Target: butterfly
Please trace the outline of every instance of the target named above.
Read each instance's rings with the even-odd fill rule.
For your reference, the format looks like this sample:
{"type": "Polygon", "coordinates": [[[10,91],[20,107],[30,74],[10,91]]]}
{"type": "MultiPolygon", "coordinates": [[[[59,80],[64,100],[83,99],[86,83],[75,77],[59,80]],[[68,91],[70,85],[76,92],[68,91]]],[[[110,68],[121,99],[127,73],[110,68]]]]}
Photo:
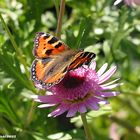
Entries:
{"type": "Polygon", "coordinates": [[[70,49],[67,45],[56,37],[47,33],[39,32],[38,34],[37,32],[34,42],[33,55],[36,57],[32,64],[31,69],[31,78],[34,82],[35,86],[38,85],[42,89],[48,89],[57,84],[64,78],[68,71],[73,70],[83,65],[84,64],[89,64],[94,57],[95,59],[95,53],[87,52],[82,51],[84,50],[74,50],[70,49]]]}

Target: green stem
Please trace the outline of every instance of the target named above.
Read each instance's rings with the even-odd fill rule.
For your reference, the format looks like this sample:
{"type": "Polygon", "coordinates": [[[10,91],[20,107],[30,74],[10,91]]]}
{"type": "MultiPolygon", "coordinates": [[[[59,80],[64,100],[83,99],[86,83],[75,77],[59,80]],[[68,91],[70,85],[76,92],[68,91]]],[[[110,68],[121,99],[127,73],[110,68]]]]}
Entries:
{"type": "Polygon", "coordinates": [[[81,117],[83,124],[86,137],[86,140],[93,140],[89,130],[87,121],[85,113],[81,113],[81,117]]]}
{"type": "Polygon", "coordinates": [[[60,8],[59,12],[60,10],[59,14],[57,27],[56,31],[56,35],[59,39],[60,38],[62,25],[62,19],[64,14],[65,8],[65,0],[61,0],[60,7],[60,8]]]}
{"type": "Polygon", "coordinates": [[[24,126],[24,128],[27,128],[28,127],[32,120],[33,115],[34,113],[35,101],[32,101],[32,103],[27,117],[26,122],[24,126]]]}
{"type": "Polygon", "coordinates": [[[52,0],[54,1],[54,5],[56,10],[57,19],[59,15],[59,6],[56,1],[57,0],[52,0]]]}

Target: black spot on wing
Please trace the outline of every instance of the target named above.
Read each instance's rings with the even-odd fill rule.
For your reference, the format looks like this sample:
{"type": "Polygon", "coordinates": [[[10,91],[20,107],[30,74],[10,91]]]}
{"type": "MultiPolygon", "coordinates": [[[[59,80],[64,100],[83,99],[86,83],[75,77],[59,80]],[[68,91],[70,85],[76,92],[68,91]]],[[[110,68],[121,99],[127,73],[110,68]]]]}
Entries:
{"type": "Polygon", "coordinates": [[[84,57],[91,58],[89,59],[95,58],[96,54],[89,52],[83,52],[80,56],[80,58],[86,58],[84,57]]]}
{"type": "Polygon", "coordinates": [[[45,36],[43,38],[44,40],[50,37],[50,35],[49,34],[45,34],[45,36]]]}
{"type": "Polygon", "coordinates": [[[92,59],[96,57],[96,54],[88,52],[89,53],[86,53],[83,57],[83,58],[86,57],[88,59],[82,64],[88,65],[91,61],[92,59]]]}
{"type": "Polygon", "coordinates": [[[88,56],[89,54],[89,52],[84,52],[82,56],[83,58],[88,56]]]}
{"type": "Polygon", "coordinates": [[[60,41],[56,46],[55,44],[55,48],[59,48],[62,44],[60,41]]]}
{"type": "Polygon", "coordinates": [[[52,53],[53,49],[48,49],[50,50],[46,50],[45,54],[48,55],[50,55],[52,53]]]}
{"type": "Polygon", "coordinates": [[[94,53],[89,53],[87,56],[87,57],[92,59],[93,58],[96,56],[94,53]]]}
{"type": "Polygon", "coordinates": [[[52,39],[47,42],[50,44],[52,44],[58,41],[58,38],[54,37],[52,37],[52,39]]]}
{"type": "Polygon", "coordinates": [[[91,61],[94,57],[95,59],[96,54],[89,52],[84,52],[82,53],[81,53],[79,57],[78,57],[71,63],[69,67],[70,69],[69,70],[77,68],[83,65],[83,64],[88,65],[91,61]]]}

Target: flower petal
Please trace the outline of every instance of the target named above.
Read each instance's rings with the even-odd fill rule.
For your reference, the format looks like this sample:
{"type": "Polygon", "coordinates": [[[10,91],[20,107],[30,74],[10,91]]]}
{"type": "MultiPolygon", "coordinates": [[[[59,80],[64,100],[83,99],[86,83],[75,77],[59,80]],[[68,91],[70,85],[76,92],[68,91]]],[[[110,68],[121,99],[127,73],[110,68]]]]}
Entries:
{"type": "Polygon", "coordinates": [[[73,117],[76,113],[78,111],[78,107],[77,104],[72,104],[66,116],[67,117],[73,117]]]}
{"type": "Polygon", "coordinates": [[[105,84],[100,85],[102,86],[107,86],[112,84],[121,79],[119,78],[118,78],[114,80],[105,84]]]}
{"type": "Polygon", "coordinates": [[[91,68],[93,70],[97,69],[96,68],[96,62],[94,61],[90,64],[89,68],[91,68]]]}
{"type": "Polygon", "coordinates": [[[37,107],[39,108],[44,108],[54,106],[57,104],[42,104],[37,107]]]}
{"type": "Polygon", "coordinates": [[[38,96],[38,99],[35,99],[36,101],[46,103],[56,104],[61,102],[61,98],[58,97],[60,96],[54,95],[46,95],[42,96],[38,96]]]}
{"type": "Polygon", "coordinates": [[[86,106],[91,109],[94,110],[98,110],[99,108],[98,104],[94,102],[95,101],[90,99],[86,102],[86,106]]]}
{"type": "Polygon", "coordinates": [[[109,90],[117,87],[123,85],[123,83],[117,83],[119,84],[115,84],[107,86],[100,86],[103,88],[100,90],[109,90]]]}
{"type": "Polygon", "coordinates": [[[108,92],[100,92],[99,91],[98,96],[105,97],[110,97],[118,95],[120,92],[112,91],[108,92]]]}
{"type": "Polygon", "coordinates": [[[80,113],[84,113],[87,112],[86,105],[85,107],[84,103],[79,103],[78,105],[78,109],[80,113]]]}
{"type": "Polygon", "coordinates": [[[106,81],[114,74],[116,70],[116,66],[114,66],[112,67],[99,78],[99,80],[98,84],[100,84],[106,81]]]}
{"type": "Polygon", "coordinates": [[[106,62],[98,71],[97,73],[99,77],[100,76],[105,72],[105,71],[108,65],[106,62]]]}
{"type": "Polygon", "coordinates": [[[54,116],[54,117],[58,116],[62,114],[66,111],[68,110],[69,106],[65,104],[62,104],[58,106],[57,109],[56,109],[52,112],[49,114],[48,113],[48,117],[54,116]]]}
{"type": "Polygon", "coordinates": [[[95,103],[102,104],[109,104],[109,102],[102,97],[94,96],[91,98],[95,103]]]}
{"type": "Polygon", "coordinates": [[[102,105],[109,104],[109,102],[105,100],[103,101],[99,101],[98,104],[102,105]]]}

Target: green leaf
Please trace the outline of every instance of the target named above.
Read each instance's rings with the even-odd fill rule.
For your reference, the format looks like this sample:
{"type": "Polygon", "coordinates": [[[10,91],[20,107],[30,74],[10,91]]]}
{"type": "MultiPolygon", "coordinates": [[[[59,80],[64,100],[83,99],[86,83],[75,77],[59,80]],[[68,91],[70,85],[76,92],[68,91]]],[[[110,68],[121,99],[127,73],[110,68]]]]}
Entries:
{"type": "Polygon", "coordinates": [[[92,44],[93,44],[94,40],[93,38],[90,38],[89,34],[91,30],[92,26],[92,21],[90,17],[88,18],[84,18],[80,20],[80,24],[78,28],[78,32],[77,36],[75,36],[72,30],[70,30],[66,31],[66,35],[67,37],[66,41],[68,45],[69,46],[74,49],[83,49],[92,44]]]}
{"type": "Polygon", "coordinates": [[[0,113],[3,113],[4,116],[9,118],[6,119],[10,119],[14,124],[17,124],[17,121],[19,126],[21,124],[19,123],[20,121],[16,113],[11,104],[11,102],[9,98],[9,95],[7,95],[11,93],[5,93],[5,91],[4,90],[0,90],[0,113]]]}
{"type": "Polygon", "coordinates": [[[26,77],[25,73],[22,72],[20,66],[21,65],[17,59],[15,54],[14,52],[10,52],[8,48],[10,47],[6,45],[2,47],[0,53],[0,59],[1,61],[0,66],[0,70],[5,72],[6,75],[14,79],[15,80],[17,81],[15,82],[19,84],[17,86],[23,85],[22,88],[24,88],[25,87],[34,91],[34,90],[28,81],[28,79],[26,77]]]}
{"type": "Polygon", "coordinates": [[[87,113],[87,117],[88,116],[90,120],[90,116],[92,119],[94,117],[98,117],[106,114],[110,114],[112,111],[112,110],[111,106],[106,105],[105,107],[105,105],[103,106],[97,111],[89,111],[91,112],[87,113]]]}
{"type": "Polygon", "coordinates": [[[83,48],[87,47],[86,44],[86,40],[88,39],[90,31],[92,27],[92,22],[91,18],[86,18],[81,20],[78,34],[76,38],[76,45],[75,43],[76,48],[83,48]]]}

